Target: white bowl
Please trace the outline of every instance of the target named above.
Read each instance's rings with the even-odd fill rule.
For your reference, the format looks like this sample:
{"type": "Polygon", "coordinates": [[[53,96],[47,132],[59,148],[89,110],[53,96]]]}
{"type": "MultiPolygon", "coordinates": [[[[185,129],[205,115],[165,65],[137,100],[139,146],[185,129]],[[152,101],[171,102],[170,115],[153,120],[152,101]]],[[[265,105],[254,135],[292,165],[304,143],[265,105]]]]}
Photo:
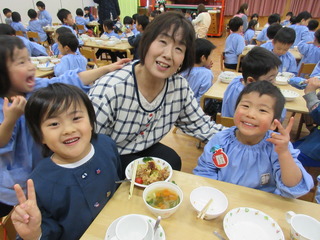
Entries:
{"type": "Polygon", "coordinates": [[[218,78],[222,83],[226,83],[229,84],[236,76],[237,75],[233,72],[229,71],[225,71],[221,73],[220,74],[218,77],[218,78]]]}
{"type": "Polygon", "coordinates": [[[96,44],[98,45],[102,45],[104,41],[100,39],[96,39],[98,40],[95,40],[96,44]]]}
{"type": "Polygon", "coordinates": [[[121,40],[120,38],[121,42],[128,42],[128,38],[121,38],[121,40]]]}
{"type": "Polygon", "coordinates": [[[50,60],[50,56],[38,56],[37,59],[40,63],[44,63],[50,60]]]}
{"type": "Polygon", "coordinates": [[[33,60],[31,61],[34,66],[37,66],[39,63],[39,61],[35,60],[33,60]]]}
{"type": "Polygon", "coordinates": [[[100,39],[104,40],[108,40],[109,38],[106,34],[102,34],[100,38],[100,39]]]}
{"type": "Polygon", "coordinates": [[[224,217],[223,224],[224,230],[229,240],[257,240],[255,239],[264,240],[285,240],[283,233],[279,225],[269,216],[263,212],[256,209],[244,207],[241,207],[230,210],[224,217]]]}
{"type": "Polygon", "coordinates": [[[299,97],[299,93],[298,93],[294,91],[283,89],[280,90],[284,97],[285,97],[286,101],[293,101],[295,98],[299,97]]]}
{"type": "MultiPolygon", "coordinates": [[[[149,231],[149,225],[147,221],[141,216],[135,214],[131,214],[125,216],[120,219],[116,226],[115,230],[117,239],[130,240],[141,240],[146,239],[147,235],[149,231]]],[[[153,236],[153,233],[150,235],[153,236]]]]}
{"type": "Polygon", "coordinates": [[[205,215],[204,219],[209,220],[213,219],[221,215],[227,209],[228,205],[228,200],[224,193],[223,193],[219,190],[215,188],[203,186],[195,189],[191,192],[190,197],[190,201],[192,205],[197,212],[197,214],[202,210],[212,197],[213,201],[210,205],[205,215]]]}
{"type": "MultiPolygon", "coordinates": [[[[162,181],[168,181],[171,179],[173,171],[171,166],[169,163],[162,159],[155,157],[151,157],[157,166],[157,167],[162,169],[167,168],[168,172],[169,172],[169,176],[165,179],[162,181]]],[[[125,174],[127,179],[131,179],[133,167],[134,162],[133,160],[126,168],[125,170],[125,174]]],[[[146,163],[142,160],[145,158],[139,158],[134,161],[137,161],[138,161],[138,167],[140,164],[144,164],[146,163]]],[[[134,184],[137,186],[146,188],[148,185],[135,182],[134,184]]]]}
{"type": "Polygon", "coordinates": [[[52,58],[50,61],[53,63],[59,63],[60,61],[60,59],[58,58],[52,58]]]}
{"type": "Polygon", "coordinates": [[[287,85],[288,83],[288,78],[286,77],[281,76],[277,76],[275,82],[276,84],[281,85],[287,85]]]}
{"type": "Polygon", "coordinates": [[[43,63],[45,64],[41,64],[37,65],[38,69],[44,71],[48,71],[53,69],[55,65],[56,64],[50,63],[49,64],[43,63]]]}
{"type": "Polygon", "coordinates": [[[287,78],[287,79],[291,78],[295,76],[296,75],[290,72],[280,72],[279,71],[278,76],[282,76],[287,78]]]}
{"type": "Polygon", "coordinates": [[[248,44],[250,45],[245,46],[245,50],[250,50],[256,46],[257,45],[252,45],[248,44]]]}
{"type": "Polygon", "coordinates": [[[173,213],[175,213],[181,204],[183,200],[183,193],[181,189],[176,184],[169,182],[159,181],[161,182],[156,182],[149,185],[144,189],[143,194],[143,200],[148,209],[156,216],[161,216],[162,218],[166,218],[170,217],[173,213]],[[179,196],[180,200],[178,204],[172,208],[165,209],[155,208],[148,204],[146,199],[147,197],[149,192],[157,189],[168,189],[175,192],[179,196]]]}
{"type": "Polygon", "coordinates": [[[103,45],[110,46],[114,46],[117,44],[115,43],[117,42],[113,41],[107,40],[109,41],[103,42],[103,45]]]}

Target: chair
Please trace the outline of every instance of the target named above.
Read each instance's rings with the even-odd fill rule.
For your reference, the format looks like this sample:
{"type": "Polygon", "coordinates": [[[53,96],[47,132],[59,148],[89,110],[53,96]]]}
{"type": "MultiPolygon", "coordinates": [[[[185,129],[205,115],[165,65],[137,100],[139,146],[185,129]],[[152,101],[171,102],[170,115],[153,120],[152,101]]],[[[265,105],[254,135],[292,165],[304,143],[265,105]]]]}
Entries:
{"type": "Polygon", "coordinates": [[[232,117],[225,117],[221,116],[221,113],[217,113],[216,118],[216,123],[221,124],[226,127],[229,127],[234,126],[234,122],[232,117]]]}
{"type": "Polygon", "coordinates": [[[304,78],[309,78],[309,77],[311,74],[316,65],[317,64],[309,63],[302,63],[297,76],[299,76],[299,77],[303,74],[304,74],[304,78]]]}
{"type": "Polygon", "coordinates": [[[237,70],[233,69],[230,69],[225,67],[224,64],[225,56],[225,52],[222,52],[220,60],[221,68],[222,71],[231,71],[235,72],[237,70]]]}
{"type": "Polygon", "coordinates": [[[15,240],[16,238],[17,233],[12,222],[11,218],[12,210],[5,218],[3,222],[0,222],[0,240],[15,240]]]}
{"type": "Polygon", "coordinates": [[[88,59],[88,63],[86,64],[91,68],[100,67],[102,66],[107,65],[111,62],[103,60],[98,60],[96,57],[96,55],[94,49],[81,48],[80,51],[83,56],[87,59],[88,59]]]}
{"type": "Polygon", "coordinates": [[[14,31],[16,32],[16,36],[22,36],[23,38],[24,35],[22,31],[14,31]]]}
{"type": "MultiPolygon", "coordinates": [[[[81,25],[77,24],[76,26],[78,30],[78,32],[82,31],[81,35],[83,33],[85,33],[85,29],[84,25],[81,25]]],[[[79,34],[80,34],[80,33],[79,32],[79,34]]]]}
{"type": "Polygon", "coordinates": [[[242,59],[243,59],[245,55],[241,54],[238,56],[237,68],[236,66],[236,72],[240,72],[242,70],[241,65],[242,59]]]}
{"type": "Polygon", "coordinates": [[[41,41],[39,34],[37,32],[27,31],[27,35],[28,39],[33,38],[35,41],[36,39],[36,42],[46,47],[50,46],[49,45],[48,41],[47,40],[45,41],[41,41]]]}

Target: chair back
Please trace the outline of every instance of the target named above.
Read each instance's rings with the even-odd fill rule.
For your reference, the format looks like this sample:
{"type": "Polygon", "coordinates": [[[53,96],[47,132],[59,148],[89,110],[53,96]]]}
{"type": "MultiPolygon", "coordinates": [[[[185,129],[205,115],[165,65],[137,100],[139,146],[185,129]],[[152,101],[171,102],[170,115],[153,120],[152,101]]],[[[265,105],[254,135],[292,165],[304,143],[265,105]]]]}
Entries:
{"type": "Polygon", "coordinates": [[[0,223],[0,240],[15,240],[16,238],[17,233],[12,222],[11,216],[13,209],[5,218],[3,222],[0,223]]]}
{"type": "Polygon", "coordinates": [[[225,52],[222,52],[220,59],[221,70],[224,71],[231,71],[235,72],[237,70],[233,69],[230,69],[225,67],[224,64],[225,56],[225,52]]]}
{"type": "Polygon", "coordinates": [[[300,77],[303,73],[305,78],[309,78],[309,77],[314,69],[316,65],[317,64],[309,63],[302,63],[297,76],[299,76],[300,77]]]}
{"type": "Polygon", "coordinates": [[[226,127],[229,127],[234,126],[234,122],[232,117],[225,117],[221,116],[221,113],[217,113],[216,118],[216,123],[221,124],[226,127]]]}
{"type": "Polygon", "coordinates": [[[29,39],[32,38],[35,40],[36,40],[36,42],[40,43],[41,41],[39,34],[37,32],[27,31],[27,36],[29,39]]]}
{"type": "Polygon", "coordinates": [[[16,32],[16,36],[22,36],[23,38],[24,35],[22,31],[20,30],[18,31],[14,31],[16,32]]]}
{"type": "Polygon", "coordinates": [[[78,24],[76,25],[78,30],[85,30],[85,29],[84,25],[80,25],[78,24]]]}

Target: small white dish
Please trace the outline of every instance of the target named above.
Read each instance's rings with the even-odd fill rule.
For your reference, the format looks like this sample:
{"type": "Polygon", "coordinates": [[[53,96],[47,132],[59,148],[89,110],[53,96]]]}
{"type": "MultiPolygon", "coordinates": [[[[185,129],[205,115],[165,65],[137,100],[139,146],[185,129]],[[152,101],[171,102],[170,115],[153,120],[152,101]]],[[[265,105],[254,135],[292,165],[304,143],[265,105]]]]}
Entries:
{"type": "Polygon", "coordinates": [[[294,91],[283,89],[280,90],[284,97],[285,97],[286,101],[293,101],[295,98],[299,97],[299,93],[298,93],[294,91]]]}
{"type": "Polygon", "coordinates": [[[275,82],[277,85],[287,85],[288,83],[288,78],[283,76],[277,76],[275,82]]]}
{"type": "Polygon", "coordinates": [[[289,79],[295,76],[296,75],[290,72],[280,72],[279,71],[278,76],[287,77],[285,78],[289,79]]]}
{"type": "Polygon", "coordinates": [[[121,40],[120,38],[121,42],[128,42],[128,38],[121,38],[121,40]]]}
{"type": "Polygon", "coordinates": [[[39,62],[42,63],[47,63],[45,62],[50,61],[50,56],[40,56],[36,57],[39,62]]]}
{"type": "Polygon", "coordinates": [[[221,75],[218,76],[218,80],[219,80],[223,83],[229,84],[236,76],[237,75],[233,72],[229,71],[225,71],[219,74],[221,75]]]}
{"type": "Polygon", "coordinates": [[[255,239],[264,240],[285,240],[282,230],[276,221],[273,220],[270,216],[259,210],[247,207],[241,207],[230,210],[224,217],[223,224],[224,230],[229,240],[257,240],[255,239]]]}
{"type": "Polygon", "coordinates": [[[96,39],[98,40],[95,40],[96,44],[98,45],[102,45],[104,41],[100,39],[96,39]]]}
{"type": "Polygon", "coordinates": [[[51,58],[51,60],[50,61],[55,64],[55,63],[59,63],[60,61],[60,59],[58,58],[51,58]]]}
{"type": "Polygon", "coordinates": [[[42,64],[38,64],[37,67],[38,69],[44,71],[48,71],[53,70],[53,69],[55,65],[56,64],[50,63],[48,64],[46,63],[42,64]]]}
{"type": "MultiPolygon", "coordinates": [[[[124,217],[122,216],[117,219],[113,221],[110,225],[107,230],[106,235],[104,240],[117,240],[116,234],[115,232],[116,226],[120,219],[124,217]]],[[[145,239],[152,239],[152,233],[153,233],[152,229],[155,224],[156,220],[148,216],[145,215],[135,214],[142,217],[148,222],[149,226],[150,229],[151,226],[151,230],[149,229],[147,235],[148,238],[145,239]],[[151,236],[150,234],[151,232],[151,236]]],[[[157,229],[153,237],[153,240],[165,240],[166,238],[164,230],[160,224],[157,229]]]]}
{"type": "Polygon", "coordinates": [[[116,45],[116,43],[117,42],[113,41],[107,40],[109,41],[103,42],[103,45],[110,46],[111,46],[111,47],[116,45]]]}

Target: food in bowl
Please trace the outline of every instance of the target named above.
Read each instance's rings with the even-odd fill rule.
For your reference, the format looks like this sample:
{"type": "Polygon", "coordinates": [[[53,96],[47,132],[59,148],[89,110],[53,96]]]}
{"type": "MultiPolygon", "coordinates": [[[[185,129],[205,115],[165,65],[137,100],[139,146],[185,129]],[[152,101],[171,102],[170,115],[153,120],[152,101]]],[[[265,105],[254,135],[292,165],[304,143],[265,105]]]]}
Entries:
{"type": "Polygon", "coordinates": [[[227,84],[231,82],[236,76],[237,75],[233,72],[229,71],[225,71],[221,73],[218,77],[219,80],[224,83],[228,83],[227,84]]]}
{"type": "Polygon", "coordinates": [[[151,206],[155,208],[163,209],[167,209],[172,208],[178,205],[180,201],[180,198],[178,194],[174,191],[170,189],[166,188],[158,188],[154,190],[149,192],[146,197],[146,202],[151,206]]]}

